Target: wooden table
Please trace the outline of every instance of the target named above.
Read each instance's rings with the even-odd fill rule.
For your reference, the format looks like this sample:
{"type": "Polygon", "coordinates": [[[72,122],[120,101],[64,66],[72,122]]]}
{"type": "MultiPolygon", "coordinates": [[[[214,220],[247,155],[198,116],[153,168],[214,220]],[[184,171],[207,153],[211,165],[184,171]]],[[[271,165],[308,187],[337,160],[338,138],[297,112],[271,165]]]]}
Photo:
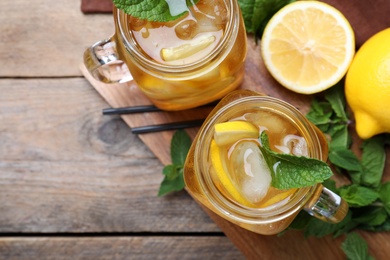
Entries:
{"type": "MultiPolygon", "coordinates": [[[[79,68],[85,47],[114,33],[112,16],[108,14],[85,15],[80,13],[80,0],[37,0],[33,2],[25,0],[2,0],[0,4],[0,172],[0,259],[219,259],[241,259],[245,258],[262,259],[272,259],[272,254],[277,253],[285,258],[310,259],[313,255],[306,255],[303,249],[324,244],[332,253],[318,252],[319,259],[324,255],[341,256],[340,241],[331,238],[303,240],[302,234],[294,232],[282,238],[260,236],[242,231],[221,220],[211,213],[207,214],[185,191],[159,198],[157,193],[162,177],[163,161],[150,150],[138,136],[132,134],[127,124],[119,116],[102,116],[101,109],[110,106],[82,75],[79,68]],[[286,245],[293,240],[297,242],[286,245]]],[[[262,67],[258,48],[251,39],[248,43],[250,54],[247,64],[245,86],[261,86],[260,90],[269,91],[279,97],[286,97],[299,108],[305,111],[310,97],[295,95],[277,85],[262,67]]],[[[375,250],[382,248],[375,256],[380,258],[389,254],[389,234],[376,234],[369,248],[375,250]]],[[[366,238],[372,238],[371,234],[363,234],[366,238]]]]}
{"type": "Polygon", "coordinates": [[[157,197],[158,188],[163,178],[162,171],[163,165],[155,156],[118,116],[102,116],[102,109],[109,106],[82,75],[79,68],[84,50],[91,44],[112,34],[113,30],[112,14],[85,15],[80,12],[80,0],[37,0],[32,3],[26,0],[1,0],[0,5],[0,92],[0,259],[88,258],[126,259],[130,258],[158,259],[195,258],[242,258],[242,254],[189,195],[184,192],[161,198],[157,197]]]}

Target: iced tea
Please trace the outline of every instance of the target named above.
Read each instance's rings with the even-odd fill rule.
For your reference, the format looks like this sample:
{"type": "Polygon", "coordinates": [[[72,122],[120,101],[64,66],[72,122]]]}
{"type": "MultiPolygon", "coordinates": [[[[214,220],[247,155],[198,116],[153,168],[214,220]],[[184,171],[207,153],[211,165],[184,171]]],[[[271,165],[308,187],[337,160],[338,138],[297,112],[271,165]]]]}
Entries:
{"type": "MultiPolygon", "coordinates": [[[[289,199],[293,196],[297,189],[285,190],[279,190],[271,186],[272,177],[268,166],[259,148],[260,144],[259,137],[261,132],[265,130],[268,135],[270,143],[270,148],[278,153],[290,154],[298,156],[308,156],[308,149],[306,140],[293,124],[281,116],[271,111],[265,111],[261,109],[254,109],[229,120],[231,122],[248,122],[254,126],[258,133],[257,138],[247,137],[232,143],[222,145],[217,148],[210,147],[209,159],[210,165],[210,172],[216,187],[227,197],[234,200],[240,199],[239,203],[242,203],[249,207],[260,208],[268,207],[277,204],[280,206],[287,203],[289,199]],[[221,153],[217,156],[221,159],[221,162],[214,162],[215,152],[221,153]],[[221,184],[227,180],[232,184],[229,188],[221,184]],[[217,171],[221,171],[220,167],[226,175],[216,174],[217,171]]],[[[211,144],[216,145],[214,139],[211,144]]]]}
{"type": "Polygon", "coordinates": [[[272,175],[259,148],[262,145],[259,140],[260,133],[266,131],[269,141],[269,146],[274,152],[314,158],[326,162],[328,150],[327,142],[320,130],[313,125],[294,107],[281,100],[265,96],[256,92],[240,90],[229,93],[211,113],[204,123],[195,139],[187,156],[184,171],[184,177],[187,188],[191,195],[202,204],[222,217],[246,229],[262,234],[275,234],[286,229],[298,213],[304,209],[312,215],[322,220],[337,223],[344,218],[348,210],[348,206],[338,195],[333,193],[319,184],[313,186],[296,189],[284,190],[279,190],[271,186],[272,175]],[[241,129],[250,129],[244,131],[245,136],[240,137],[241,133],[227,132],[236,137],[223,142],[217,140],[217,126],[226,123],[236,122],[247,125],[241,129]],[[246,135],[249,130],[250,135],[246,135]]]}
{"type": "Polygon", "coordinates": [[[221,98],[229,92],[238,87],[244,76],[244,63],[246,55],[246,34],[239,7],[236,1],[230,0],[200,0],[195,5],[187,7],[188,11],[185,16],[171,22],[152,22],[135,18],[125,14],[121,11],[114,10],[114,15],[119,15],[123,24],[121,29],[117,27],[126,43],[130,47],[126,48],[118,41],[117,45],[120,50],[121,58],[127,64],[132,75],[138,86],[156,106],[166,110],[180,110],[199,106],[221,98]],[[130,55],[125,54],[128,50],[130,55]]]}

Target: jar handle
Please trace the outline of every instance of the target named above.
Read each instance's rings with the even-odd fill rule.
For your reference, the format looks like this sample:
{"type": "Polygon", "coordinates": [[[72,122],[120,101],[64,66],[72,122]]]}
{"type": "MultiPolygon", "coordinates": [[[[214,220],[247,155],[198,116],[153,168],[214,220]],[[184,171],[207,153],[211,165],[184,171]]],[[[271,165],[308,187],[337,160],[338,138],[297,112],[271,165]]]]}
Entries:
{"type": "Polygon", "coordinates": [[[107,39],[99,41],[85,50],[84,55],[84,63],[86,67],[92,76],[96,79],[103,82],[108,83],[118,83],[127,82],[132,80],[133,78],[129,71],[127,66],[119,57],[116,46],[114,36],[107,39]]]}
{"type": "Polygon", "coordinates": [[[313,216],[323,221],[334,223],[337,223],[343,220],[348,212],[348,205],[340,196],[328,189],[319,184],[317,190],[312,198],[315,198],[311,200],[304,206],[304,210],[313,216]]]}

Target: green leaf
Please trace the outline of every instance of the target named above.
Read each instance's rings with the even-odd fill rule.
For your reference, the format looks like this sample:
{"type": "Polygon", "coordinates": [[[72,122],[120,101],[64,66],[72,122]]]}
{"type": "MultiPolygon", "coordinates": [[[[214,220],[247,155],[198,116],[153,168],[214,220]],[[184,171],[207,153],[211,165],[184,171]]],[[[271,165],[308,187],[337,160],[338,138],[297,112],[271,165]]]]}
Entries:
{"type": "Polygon", "coordinates": [[[306,114],[306,116],[309,120],[323,131],[327,131],[328,127],[331,122],[331,117],[333,113],[331,105],[327,102],[321,102],[316,99],[313,99],[311,103],[310,111],[306,114]]]}
{"type": "Polygon", "coordinates": [[[356,184],[353,184],[348,186],[344,186],[339,189],[340,193],[340,196],[348,203],[350,207],[361,207],[369,205],[375,201],[379,198],[379,193],[376,191],[366,187],[360,186],[356,184]]]}
{"type": "Polygon", "coordinates": [[[362,224],[367,227],[370,227],[382,225],[387,219],[388,215],[385,209],[381,207],[377,207],[369,206],[361,210],[361,212],[356,218],[354,215],[353,221],[357,223],[362,224]]]}
{"type": "Polygon", "coordinates": [[[333,148],[337,149],[338,147],[342,147],[346,149],[348,149],[350,147],[351,141],[351,137],[348,130],[348,126],[345,124],[340,124],[342,125],[334,126],[333,128],[329,133],[331,137],[330,146],[331,150],[333,148]]]}
{"type": "Polygon", "coordinates": [[[180,0],[123,0],[113,0],[113,2],[117,8],[122,10],[126,13],[134,17],[151,21],[166,22],[174,20],[182,16],[189,11],[188,10],[187,3],[189,6],[193,3],[195,4],[199,1],[197,0],[192,1],[180,0]]]}
{"type": "Polygon", "coordinates": [[[335,165],[342,168],[350,171],[361,172],[362,170],[359,159],[357,157],[352,151],[344,147],[332,147],[332,148],[329,152],[329,160],[335,165]]]}
{"type": "Polygon", "coordinates": [[[289,225],[289,229],[295,229],[299,230],[304,229],[306,228],[310,221],[313,217],[307,213],[308,212],[301,210],[298,214],[294,219],[292,223],[289,225]]]}
{"type": "Polygon", "coordinates": [[[380,188],[379,193],[379,198],[382,202],[385,208],[389,215],[390,213],[390,180],[389,182],[383,183],[380,188]]]}
{"type": "Polygon", "coordinates": [[[364,174],[362,176],[362,183],[368,186],[379,187],[381,182],[382,176],[384,172],[385,163],[386,157],[386,153],[384,147],[385,140],[383,136],[380,135],[364,141],[362,149],[363,150],[362,155],[362,165],[364,170],[364,174]]]}
{"type": "Polygon", "coordinates": [[[366,260],[373,259],[369,254],[368,250],[368,246],[366,242],[361,236],[356,233],[352,233],[348,234],[345,240],[342,244],[342,248],[347,257],[347,259],[356,260],[366,260]]]}
{"type": "Polygon", "coordinates": [[[342,82],[339,82],[339,83],[329,89],[325,91],[325,99],[328,101],[338,118],[342,119],[344,122],[348,122],[348,117],[345,110],[346,104],[344,93],[344,90],[342,82]]]}
{"type": "Polygon", "coordinates": [[[183,174],[184,164],[189,150],[191,146],[191,140],[187,133],[183,130],[177,130],[172,137],[171,144],[171,156],[172,164],[168,165],[163,168],[163,173],[165,176],[159,188],[158,197],[174,191],[178,191],[182,190],[185,186],[184,178],[183,174]]]}
{"type": "Polygon", "coordinates": [[[186,157],[191,146],[191,140],[188,134],[183,130],[179,130],[174,133],[174,134],[171,141],[171,155],[172,163],[175,165],[184,165],[186,158],[186,157]]]}
{"type": "Polygon", "coordinates": [[[267,135],[264,130],[261,134],[260,139],[261,144],[260,148],[267,163],[271,171],[272,179],[271,185],[276,188],[283,190],[294,188],[299,188],[311,186],[324,181],[332,176],[333,174],[329,166],[324,162],[316,159],[299,156],[295,156],[287,154],[280,154],[271,150],[269,146],[269,141],[267,135]]]}
{"type": "Polygon", "coordinates": [[[253,33],[252,20],[254,7],[255,5],[255,0],[238,0],[239,5],[241,10],[245,26],[248,33],[253,33]]]}
{"type": "Polygon", "coordinates": [[[158,196],[162,196],[174,191],[178,191],[182,190],[185,186],[183,175],[183,169],[182,167],[178,167],[174,165],[168,165],[163,168],[163,173],[165,176],[160,186],[159,193],[158,191],[158,196]]]}
{"type": "Polygon", "coordinates": [[[312,236],[319,237],[323,237],[334,233],[338,231],[338,230],[342,230],[347,223],[351,220],[351,215],[349,211],[347,215],[341,222],[334,224],[336,223],[331,223],[320,220],[312,217],[307,225],[304,233],[306,238],[307,237],[312,236]]]}

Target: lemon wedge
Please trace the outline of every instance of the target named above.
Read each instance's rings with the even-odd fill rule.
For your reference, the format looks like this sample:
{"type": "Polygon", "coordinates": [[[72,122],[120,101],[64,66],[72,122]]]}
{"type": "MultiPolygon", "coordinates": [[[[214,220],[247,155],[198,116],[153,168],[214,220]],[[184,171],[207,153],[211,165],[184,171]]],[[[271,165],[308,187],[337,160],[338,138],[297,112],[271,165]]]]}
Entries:
{"type": "Polygon", "coordinates": [[[261,44],[261,53],[266,67],[272,76],[283,86],[295,92],[305,94],[311,94],[320,92],[335,85],[346,73],[351,63],[355,53],[355,41],[353,29],[348,21],[341,12],[329,5],[318,1],[298,1],[287,5],[278,11],[267,24],[262,37],[261,44]]]}
{"type": "Polygon", "coordinates": [[[234,200],[243,205],[247,206],[251,206],[250,202],[245,199],[239,192],[237,188],[225,169],[224,165],[222,163],[223,152],[220,147],[216,144],[215,140],[212,140],[210,146],[210,156],[212,165],[221,184],[226,190],[234,200]]]}
{"type": "Polygon", "coordinates": [[[246,138],[259,138],[259,131],[256,126],[248,122],[244,121],[231,121],[215,124],[214,129],[215,130],[214,135],[214,139],[217,145],[220,146],[231,144],[241,139],[246,138]]]}
{"type": "Polygon", "coordinates": [[[161,56],[164,61],[173,61],[186,58],[206,48],[216,40],[216,36],[208,36],[206,37],[198,38],[193,41],[193,42],[175,47],[169,48],[163,48],[161,51],[161,56]]]}
{"type": "Polygon", "coordinates": [[[267,207],[274,204],[279,202],[287,198],[293,194],[298,190],[296,189],[289,189],[291,190],[284,191],[274,196],[273,196],[269,199],[260,205],[260,207],[267,207]]]}

